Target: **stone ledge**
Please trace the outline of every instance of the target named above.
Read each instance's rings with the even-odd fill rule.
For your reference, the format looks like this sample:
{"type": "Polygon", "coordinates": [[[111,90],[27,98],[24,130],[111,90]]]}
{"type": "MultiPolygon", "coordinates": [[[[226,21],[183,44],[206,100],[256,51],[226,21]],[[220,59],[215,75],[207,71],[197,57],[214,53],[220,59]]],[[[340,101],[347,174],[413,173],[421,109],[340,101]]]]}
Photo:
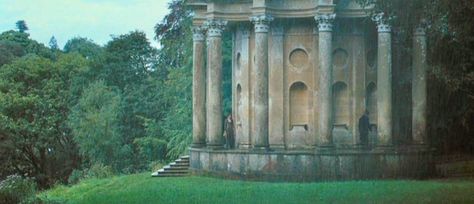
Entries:
{"type": "Polygon", "coordinates": [[[190,163],[192,171],[196,174],[200,174],[242,179],[243,178],[251,180],[286,181],[307,181],[348,180],[371,179],[426,178],[434,175],[434,163],[431,151],[379,151],[341,150],[323,154],[313,151],[296,150],[292,151],[288,150],[270,151],[263,152],[259,151],[237,150],[220,150],[200,149],[190,148],[190,163]]]}
{"type": "Polygon", "coordinates": [[[222,148],[218,149],[212,148],[200,148],[190,147],[189,150],[194,151],[213,153],[227,153],[236,154],[234,153],[243,154],[262,154],[266,155],[268,154],[273,155],[271,154],[279,155],[277,154],[290,155],[354,155],[367,154],[372,155],[376,154],[389,155],[412,154],[431,154],[435,151],[433,149],[423,148],[423,149],[415,147],[413,148],[409,148],[405,147],[401,148],[388,148],[378,149],[376,148],[372,149],[350,148],[333,148],[332,151],[325,150],[311,149],[270,149],[266,150],[258,149],[226,149],[222,148]]]}

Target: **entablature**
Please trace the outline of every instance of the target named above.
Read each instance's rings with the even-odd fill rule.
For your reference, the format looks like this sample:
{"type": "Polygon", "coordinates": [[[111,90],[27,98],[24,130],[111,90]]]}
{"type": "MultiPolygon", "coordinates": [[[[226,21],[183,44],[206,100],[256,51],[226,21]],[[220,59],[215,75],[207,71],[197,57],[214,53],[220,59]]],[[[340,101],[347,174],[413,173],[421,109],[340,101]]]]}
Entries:
{"type": "Polygon", "coordinates": [[[221,19],[231,22],[229,23],[236,22],[248,21],[251,16],[263,15],[264,14],[270,15],[277,19],[292,18],[311,18],[319,14],[325,14],[336,13],[337,17],[350,18],[356,18],[367,17],[370,10],[374,7],[368,7],[364,8],[357,3],[356,0],[293,0],[213,0],[189,0],[187,4],[191,7],[194,13],[193,22],[196,25],[200,25],[207,19],[221,19]]]}

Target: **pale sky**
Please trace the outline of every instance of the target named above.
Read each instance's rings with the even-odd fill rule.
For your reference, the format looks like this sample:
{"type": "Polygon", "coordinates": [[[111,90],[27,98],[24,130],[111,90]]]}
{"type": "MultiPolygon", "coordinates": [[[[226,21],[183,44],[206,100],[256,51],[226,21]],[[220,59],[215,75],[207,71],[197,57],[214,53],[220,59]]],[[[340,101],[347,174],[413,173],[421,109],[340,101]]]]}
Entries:
{"type": "Polygon", "coordinates": [[[32,38],[48,46],[50,38],[54,35],[61,49],[69,39],[76,37],[85,37],[91,39],[98,44],[103,45],[111,39],[110,35],[116,35],[125,34],[130,31],[137,30],[144,31],[154,47],[159,44],[153,39],[154,35],[154,27],[156,23],[161,22],[164,16],[169,13],[168,4],[172,0],[0,0],[0,33],[8,30],[15,29],[15,23],[19,20],[25,20],[32,38]]]}

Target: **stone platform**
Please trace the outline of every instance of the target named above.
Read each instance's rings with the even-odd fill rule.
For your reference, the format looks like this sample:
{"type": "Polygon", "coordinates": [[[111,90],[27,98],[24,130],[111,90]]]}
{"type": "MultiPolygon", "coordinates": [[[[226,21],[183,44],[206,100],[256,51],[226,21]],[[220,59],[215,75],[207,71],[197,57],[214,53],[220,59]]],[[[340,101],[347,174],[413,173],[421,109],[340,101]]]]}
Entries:
{"type": "Polygon", "coordinates": [[[404,178],[417,179],[421,179],[429,177],[433,175],[434,167],[432,151],[414,148],[394,149],[373,150],[355,149],[336,149],[329,151],[304,150],[215,150],[204,148],[190,148],[190,169],[193,174],[204,175],[208,175],[229,178],[252,180],[281,181],[315,181],[340,180],[385,179],[404,178]]]}

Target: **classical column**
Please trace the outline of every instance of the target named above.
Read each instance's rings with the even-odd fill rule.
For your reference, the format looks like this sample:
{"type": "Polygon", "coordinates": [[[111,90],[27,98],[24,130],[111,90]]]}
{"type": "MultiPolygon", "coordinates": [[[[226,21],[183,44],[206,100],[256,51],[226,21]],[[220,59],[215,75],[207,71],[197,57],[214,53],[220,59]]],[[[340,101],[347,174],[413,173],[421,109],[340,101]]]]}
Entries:
{"type": "Polygon", "coordinates": [[[207,146],[210,148],[223,148],[223,122],[222,99],[222,32],[228,22],[225,21],[212,19],[205,22],[205,26],[207,29],[207,38],[208,42],[207,51],[207,101],[207,146]]]}
{"type": "Polygon", "coordinates": [[[332,72],[332,32],[333,22],[337,14],[320,14],[314,18],[318,22],[319,40],[319,68],[320,70],[319,87],[320,90],[318,100],[320,101],[319,120],[319,137],[320,137],[318,146],[321,148],[329,148],[333,146],[332,135],[332,129],[333,125],[332,116],[332,72]]]}
{"type": "Polygon", "coordinates": [[[418,145],[422,145],[426,144],[426,118],[427,108],[426,104],[427,96],[427,86],[426,71],[427,67],[426,58],[427,50],[426,39],[426,35],[424,25],[422,24],[416,28],[414,35],[413,54],[412,88],[412,129],[413,143],[418,145]]]}
{"type": "Polygon", "coordinates": [[[193,142],[192,147],[201,147],[205,145],[206,129],[206,105],[205,101],[206,95],[206,87],[204,49],[205,47],[204,42],[205,38],[204,33],[204,29],[200,26],[194,26],[192,30],[193,32],[193,142]]]}
{"type": "Polygon", "coordinates": [[[391,61],[392,57],[391,48],[391,27],[383,13],[380,13],[372,17],[377,25],[378,36],[377,77],[377,107],[378,111],[377,122],[378,128],[377,126],[378,133],[377,138],[378,144],[376,145],[383,147],[392,145],[392,74],[391,61]]]}
{"type": "Polygon", "coordinates": [[[273,19],[271,16],[263,15],[251,17],[250,20],[255,24],[255,68],[253,73],[256,79],[253,83],[254,93],[254,113],[255,115],[253,124],[254,134],[252,135],[254,139],[254,148],[268,148],[269,143],[268,140],[268,119],[269,115],[268,96],[268,40],[269,24],[273,19]]]}

